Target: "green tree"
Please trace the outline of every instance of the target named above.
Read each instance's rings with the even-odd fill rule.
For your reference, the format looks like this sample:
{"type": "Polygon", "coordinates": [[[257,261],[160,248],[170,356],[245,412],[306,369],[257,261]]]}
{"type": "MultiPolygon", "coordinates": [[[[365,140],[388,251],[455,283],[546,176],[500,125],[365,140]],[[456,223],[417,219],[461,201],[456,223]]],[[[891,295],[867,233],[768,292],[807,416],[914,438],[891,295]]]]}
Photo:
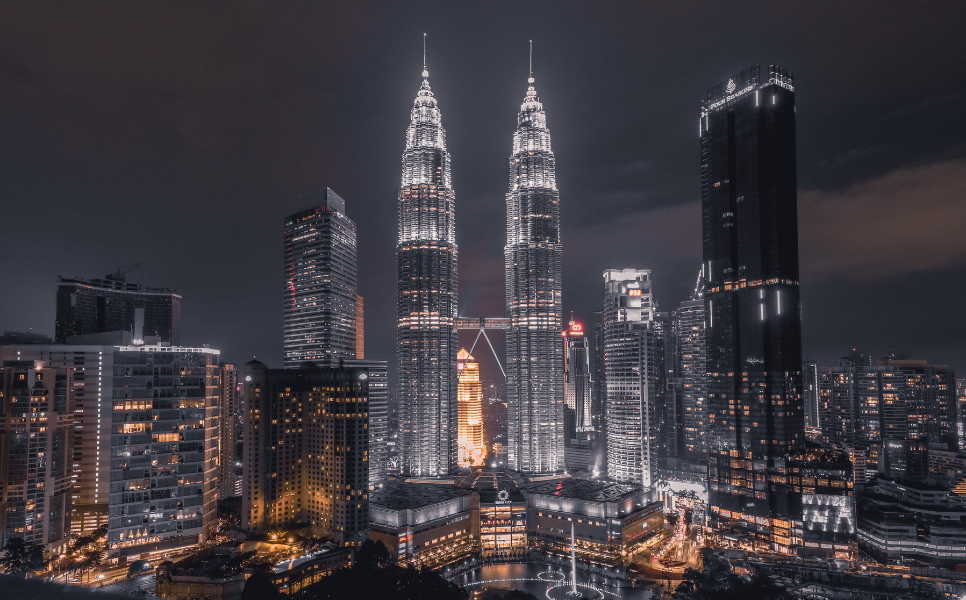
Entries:
{"type": "Polygon", "coordinates": [[[243,589],[241,596],[241,600],[271,600],[285,598],[277,589],[269,576],[261,570],[256,570],[248,579],[243,589]]]}
{"type": "Polygon", "coordinates": [[[727,559],[719,556],[709,549],[704,549],[704,570],[686,569],[684,579],[672,595],[675,600],[747,600],[751,598],[758,600],[795,600],[793,595],[764,576],[743,577],[734,573],[727,559]]]}
{"type": "Polygon", "coordinates": [[[2,549],[6,552],[0,560],[0,564],[6,572],[25,576],[32,570],[42,567],[44,563],[43,552],[43,546],[36,544],[27,544],[23,538],[9,538],[2,549]]]}

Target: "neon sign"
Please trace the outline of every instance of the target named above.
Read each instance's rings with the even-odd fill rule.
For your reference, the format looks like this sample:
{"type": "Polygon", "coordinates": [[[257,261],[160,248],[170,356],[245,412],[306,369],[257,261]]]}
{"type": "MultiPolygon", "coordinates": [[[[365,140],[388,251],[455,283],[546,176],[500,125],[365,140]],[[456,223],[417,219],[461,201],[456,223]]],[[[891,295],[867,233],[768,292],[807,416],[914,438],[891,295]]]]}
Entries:
{"type": "Polygon", "coordinates": [[[642,290],[638,289],[632,289],[628,290],[628,296],[637,297],[643,296],[642,295],[642,290]]]}

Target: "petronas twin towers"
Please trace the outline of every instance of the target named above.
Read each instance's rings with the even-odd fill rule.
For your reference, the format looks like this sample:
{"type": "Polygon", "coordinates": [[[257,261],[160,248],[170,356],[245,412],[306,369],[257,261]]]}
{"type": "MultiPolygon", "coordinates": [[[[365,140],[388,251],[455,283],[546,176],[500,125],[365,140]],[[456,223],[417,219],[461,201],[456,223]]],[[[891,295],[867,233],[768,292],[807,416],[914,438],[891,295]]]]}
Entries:
{"type": "MultiPolygon", "coordinates": [[[[402,161],[402,181],[398,199],[397,387],[400,416],[400,471],[405,476],[435,478],[457,472],[457,378],[458,250],[455,239],[455,194],[451,186],[450,161],[440,114],[424,65],[423,78],[411,114],[402,161]]],[[[507,242],[505,249],[507,340],[508,468],[528,474],[551,473],[564,470],[562,318],[561,287],[562,252],[559,221],[559,196],[555,183],[555,165],[545,113],[534,88],[532,76],[514,131],[507,200],[507,242]]]]}

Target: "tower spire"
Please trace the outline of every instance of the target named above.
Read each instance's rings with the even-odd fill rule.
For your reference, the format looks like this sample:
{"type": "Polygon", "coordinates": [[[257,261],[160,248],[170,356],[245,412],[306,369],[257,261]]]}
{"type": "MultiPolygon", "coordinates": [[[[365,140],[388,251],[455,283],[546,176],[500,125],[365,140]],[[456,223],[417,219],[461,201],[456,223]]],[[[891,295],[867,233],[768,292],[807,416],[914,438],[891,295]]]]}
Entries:
{"type": "Polygon", "coordinates": [[[532,40],[530,40],[529,67],[529,76],[532,80],[533,77],[532,62],[532,40]]]}
{"type": "Polygon", "coordinates": [[[424,78],[428,78],[428,73],[426,61],[426,40],[427,34],[424,32],[423,64],[423,68],[422,75],[424,78]]]}

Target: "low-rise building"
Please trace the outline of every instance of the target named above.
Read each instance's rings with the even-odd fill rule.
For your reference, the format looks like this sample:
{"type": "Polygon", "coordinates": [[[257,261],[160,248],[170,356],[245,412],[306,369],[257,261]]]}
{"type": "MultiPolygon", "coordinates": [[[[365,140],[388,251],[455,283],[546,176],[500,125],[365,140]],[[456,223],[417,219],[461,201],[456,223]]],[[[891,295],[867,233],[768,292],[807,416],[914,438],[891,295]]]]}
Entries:
{"type": "Polygon", "coordinates": [[[475,491],[457,487],[451,483],[415,483],[391,479],[385,487],[372,495],[369,506],[370,522],[370,539],[383,542],[394,559],[401,564],[436,566],[465,557],[479,549],[480,523],[480,495],[475,491]]]}
{"type": "Polygon", "coordinates": [[[880,560],[895,563],[913,560],[937,566],[950,566],[966,562],[966,499],[941,488],[918,482],[897,482],[880,478],[874,487],[867,490],[859,499],[858,522],[858,538],[860,548],[880,560]]]}
{"type": "Polygon", "coordinates": [[[654,491],[633,485],[604,481],[564,478],[535,482],[521,486],[528,505],[528,531],[531,547],[547,552],[569,554],[572,523],[576,542],[576,552],[582,560],[612,566],[619,563],[622,555],[630,548],[664,528],[663,503],[654,500],[654,491]]]}

